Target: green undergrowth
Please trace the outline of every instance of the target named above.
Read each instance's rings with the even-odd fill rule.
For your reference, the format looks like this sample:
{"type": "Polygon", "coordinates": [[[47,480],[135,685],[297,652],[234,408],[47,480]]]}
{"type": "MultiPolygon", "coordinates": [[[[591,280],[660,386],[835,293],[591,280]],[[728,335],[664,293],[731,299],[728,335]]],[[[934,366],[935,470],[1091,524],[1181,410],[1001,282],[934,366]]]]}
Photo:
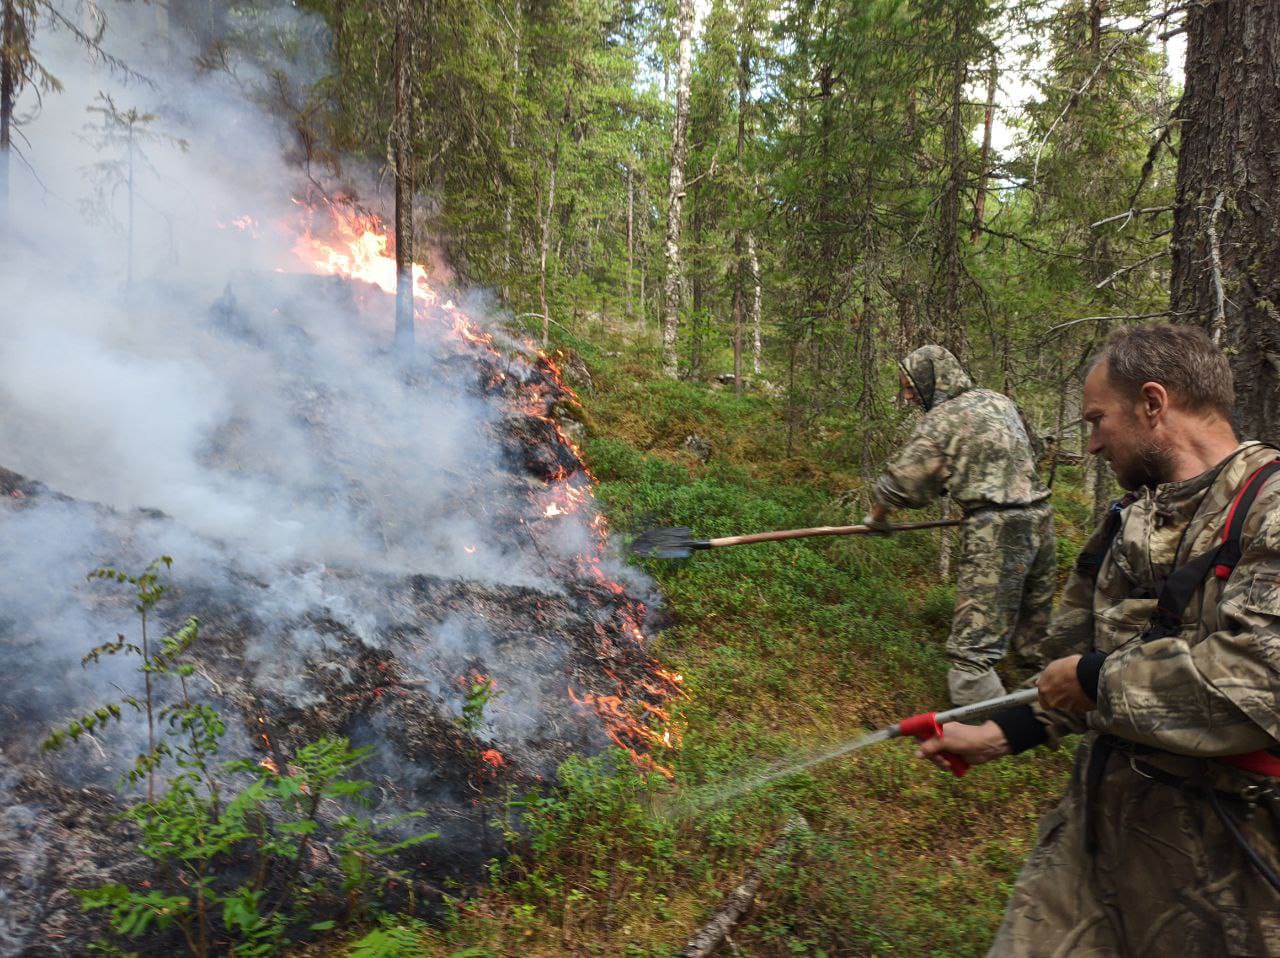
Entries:
{"type": "MultiPolygon", "coordinates": [[[[688,560],[642,562],[661,587],[669,622],[651,646],[664,665],[683,674],[687,695],[671,706],[684,744],[657,758],[674,772],[674,782],[639,772],[621,752],[565,763],[558,788],[513,802],[502,828],[523,821],[519,853],[494,869],[494,881],[472,899],[455,905],[443,928],[413,930],[413,951],[383,950],[380,954],[669,956],[681,948],[790,822],[804,821],[766,868],[756,908],[732,936],[739,953],[750,955],[982,955],[990,942],[1017,870],[1032,845],[1037,817],[1051,805],[1067,776],[1068,752],[1042,752],[975,769],[963,780],[944,775],[914,758],[911,743],[887,742],[735,794],[742,783],[915,712],[946,707],[944,645],[954,590],[938,577],[939,532],[884,537],[821,538],[695,552],[688,560]]],[[[776,398],[654,378],[652,355],[613,356],[583,347],[595,384],[582,395],[593,429],[583,448],[615,536],[622,539],[652,526],[688,526],[699,537],[858,521],[863,503],[852,465],[787,447],[776,398]],[[712,447],[705,464],[683,445],[692,433],[712,447]]],[[[1064,571],[1082,537],[1089,509],[1068,478],[1059,484],[1064,571]]],[[[410,930],[390,918],[383,935],[410,930]]]]}

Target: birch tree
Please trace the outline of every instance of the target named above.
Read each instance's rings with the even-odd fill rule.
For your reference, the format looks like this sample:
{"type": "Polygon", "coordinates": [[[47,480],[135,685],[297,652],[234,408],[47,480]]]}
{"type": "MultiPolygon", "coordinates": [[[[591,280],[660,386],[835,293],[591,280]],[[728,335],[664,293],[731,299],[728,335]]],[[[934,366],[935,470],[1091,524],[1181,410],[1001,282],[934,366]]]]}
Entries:
{"type": "Polygon", "coordinates": [[[675,113],[672,132],[665,241],[665,269],[662,320],[662,362],[664,375],[674,379],[678,372],[677,342],[683,273],[681,254],[682,205],[685,193],[684,168],[687,155],[687,127],[688,123],[692,36],[694,13],[693,0],[680,0],[678,18],[679,34],[675,113]]]}

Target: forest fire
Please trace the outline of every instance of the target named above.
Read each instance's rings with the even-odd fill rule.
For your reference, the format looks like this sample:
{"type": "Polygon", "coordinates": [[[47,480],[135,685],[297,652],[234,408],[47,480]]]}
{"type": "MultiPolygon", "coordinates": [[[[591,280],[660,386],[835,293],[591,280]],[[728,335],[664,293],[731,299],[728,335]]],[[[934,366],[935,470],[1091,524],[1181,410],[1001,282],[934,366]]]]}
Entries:
{"type": "MultiPolygon", "coordinates": [[[[574,571],[591,579],[613,597],[616,630],[638,649],[647,644],[642,625],[647,612],[642,602],[625,598],[626,588],[605,573],[603,564],[608,538],[607,519],[594,509],[593,477],[583,460],[581,452],[547,410],[560,398],[576,406],[581,403],[554,360],[526,342],[520,346],[544,375],[543,379],[529,379],[515,403],[522,413],[548,425],[556,441],[570,452],[573,466],[556,470],[547,481],[540,518],[551,521],[589,511],[592,542],[573,556],[574,571]]],[[[396,266],[390,238],[379,216],[326,199],[312,207],[295,198],[304,222],[292,250],[310,270],[370,282],[391,295],[396,291],[396,266]]],[[[680,739],[667,712],[655,703],[683,693],[680,677],[650,661],[652,681],[640,679],[632,690],[619,678],[611,694],[566,692],[575,703],[596,712],[610,740],[627,751],[638,765],[671,777],[671,772],[648,756],[650,748],[673,748],[680,739]]],[[[480,329],[452,300],[442,298],[430,283],[425,268],[415,263],[412,270],[417,323],[432,323],[434,311],[444,311],[449,330],[458,344],[476,349],[494,361],[506,362],[493,335],[480,329]]],[[[494,767],[503,765],[501,754],[491,749],[498,761],[484,760],[494,767]]],[[[602,625],[598,626],[604,642],[610,642],[602,625]]],[[[508,374],[498,370],[493,378],[503,380],[508,374]]],[[[468,544],[463,551],[473,555],[477,548],[468,544]]]]}

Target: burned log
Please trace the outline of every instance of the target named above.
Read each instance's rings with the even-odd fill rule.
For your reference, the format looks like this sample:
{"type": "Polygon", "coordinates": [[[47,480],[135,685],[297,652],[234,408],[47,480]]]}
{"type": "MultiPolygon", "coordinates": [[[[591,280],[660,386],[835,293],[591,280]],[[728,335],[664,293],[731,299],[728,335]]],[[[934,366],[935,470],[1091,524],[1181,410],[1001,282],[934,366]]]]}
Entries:
{"type": "Polygon", "coordinates": [[[753,906],[757,895],[771,872],[792,853],[794,844],[798,837],[810,831],[807,823],[801,816],[794,816],[787,824],[779,838],[764,851],[744,878],[726,898],[723,904],[687,943],[680,953],[680,958],[708,958],[717,951],[753,906]]]}

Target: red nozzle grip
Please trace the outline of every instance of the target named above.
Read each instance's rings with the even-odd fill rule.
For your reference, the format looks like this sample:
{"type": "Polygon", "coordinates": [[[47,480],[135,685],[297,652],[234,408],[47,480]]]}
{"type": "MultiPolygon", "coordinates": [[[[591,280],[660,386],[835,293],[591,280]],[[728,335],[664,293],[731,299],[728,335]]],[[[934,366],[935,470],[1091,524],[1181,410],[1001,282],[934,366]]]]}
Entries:
{"type": "MultiPolygon", "coordinates": [[[[942,735],[942,729],[936,718],[937,712],[920,713],[903,720],[897,725],[900,735],[909,735],[922,742],[942,735]]],[[[966,774],[970,767],[962,758],[946,751],[938,753],[956,777],[961,777],[966,774]]]]}

